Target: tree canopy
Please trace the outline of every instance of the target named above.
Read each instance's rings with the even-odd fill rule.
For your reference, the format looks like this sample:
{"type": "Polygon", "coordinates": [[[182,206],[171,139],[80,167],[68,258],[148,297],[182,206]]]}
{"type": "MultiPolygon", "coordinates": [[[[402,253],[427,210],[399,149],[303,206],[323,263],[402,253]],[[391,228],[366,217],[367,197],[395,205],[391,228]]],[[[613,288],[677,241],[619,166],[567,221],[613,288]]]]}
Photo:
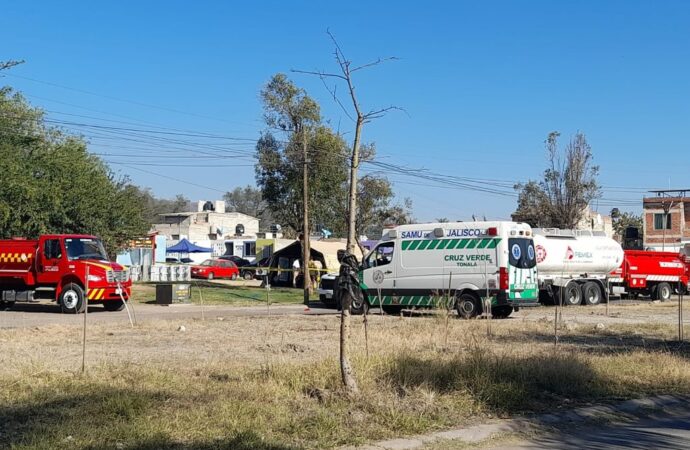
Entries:
{"type": "MultiPolygon", "coordinates": [[[[256,179],[262,198],[276,221],[296,232],[302,229],[303,184],[302,180],[303,166],[302,139],[306,139],[308,148],[309,206],[314,228],[326,228],[337,236],[346,236],[347,230],[348,166],[349,144],[323,122],[319,114],[319,105],[301,89],[296,87],[284,74],[278,74],[273,77],[262,91],[266,123],[270,128],[261,137],[256,145],[258,161],[255,168],[256,179]],[[275,133],[284,132],[285,140],[279,140],[275,133]]],[[[368,175],[358,180],[357,230],[359,234],[379,234],[384,222],[405,223],[410,220],[409,205],[392,205],[394,194],[389,181],[383,176],[368,175]]],[[[375,157],[375,147],[371,144],[362,147],[362,158],[366,160],[375,157]]],[[[237,190],[229,198],[226,193],[226,199],[235,199],[240,195],[237,190]]]]}
{"type": "Polygon", "coordinates": [[[573,136],[562,154],[558,147],[559,132],[551,132],[545,141],[547,153],[548,166],[544,173],[544,179],[538,182],[531,180],[527,183],[515,185],[515,189],[519,192],[517,209],[512,215],[514,220],[528,223],[535,227],[552,227],[568,229],[574,229],[582,217],[590,201],[599,196],[600,190],[596,179],[599,167],[592,164],[593,154],[584,134],[579,132],[573,136]]]}
{"type": "Polygon", "coordinates": [[[144,199],[140,190],[125,178],[117,178],[102,160],[88,152],[86,143],[82,138],[68,135],[55,128],[46,125],[41,111],[30,106],[21,95],[6,87],[0,90],[0,171],[4,179],[0,186],[0,237],[5,238],[16,236],[33,237],[47,233],[84,233],[98,235],[103,239],[110,252],[114,252],[131,239],[147,232],[148,224],[143,216],[144,199]]]}

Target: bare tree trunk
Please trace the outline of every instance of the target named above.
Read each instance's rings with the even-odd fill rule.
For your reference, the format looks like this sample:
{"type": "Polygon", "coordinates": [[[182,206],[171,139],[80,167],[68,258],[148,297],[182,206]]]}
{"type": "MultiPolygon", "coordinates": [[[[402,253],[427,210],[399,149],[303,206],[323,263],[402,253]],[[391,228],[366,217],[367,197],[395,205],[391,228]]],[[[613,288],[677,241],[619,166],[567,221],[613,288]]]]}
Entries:
{"type": "Polygon", "coordinates": [[[344,295],[341,299],[341,318],[340,341],[340,362],[342,381],[348,394],[357,394],[359,391],[352,367],[349,360],[349,343],[351,324],[351,319],[350,308],[352,300],[348,292],[344,292],[344,295]]]}
{"type": "Polygon", "coordinates": [[[308,153],[306,129],[302,128],[303,164],[303,237],[302,248],[303,252],[302,257],[303,288],[304,292],[304,305],[309,305],[311,290],[311,280],[309,268],[310,260],[310,247],[309,206],[308,173],[308,153]]]}
{"type": "Polygon", "coordinates": [[[363,118],[359,115],[357,120],[351,160],[350,177],[348,215],[348,226],[347,249],[348,253],[354,253],[355,247],[357,240],[356,220],[357,194],[358,180],[357,176],[359,163],[359,156],[361,133],[363,122],[363,118]]]}

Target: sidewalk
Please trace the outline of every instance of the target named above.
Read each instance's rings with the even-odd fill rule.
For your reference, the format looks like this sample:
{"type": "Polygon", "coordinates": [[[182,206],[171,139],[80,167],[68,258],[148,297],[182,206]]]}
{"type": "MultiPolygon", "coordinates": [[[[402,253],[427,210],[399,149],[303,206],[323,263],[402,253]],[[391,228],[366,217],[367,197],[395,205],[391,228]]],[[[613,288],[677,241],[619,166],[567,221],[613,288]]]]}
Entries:
{"type": "MultiPolygon", "coordinates": [[[[518,433],[537,433],[564,425],[593,425],[610,422],[615,419],[645,418],[651,413],[661,413],[686,417],[690,417],[690,397],[665,395],[647,398],[631,400],[613,405],[603,405],[586,407],[550,414],[543,414],[537,416],[493,421],[484,424],[405,438],[387,440],[356,447],[350,446],[344,447],[340,450],[394,450],[423,449],[435,443],[446,441],[457,441],[459,445],[466,444],[477,444],[496,436],[518,433]]],[[[537,448],[527,441],[528,447],[509,447],[512,448],[537,448]]],[[[546,448],[559,444],[552,439],[546,448]]],[[[645,448],[651,448],[649,442],[645,442],[645,448]]]]}

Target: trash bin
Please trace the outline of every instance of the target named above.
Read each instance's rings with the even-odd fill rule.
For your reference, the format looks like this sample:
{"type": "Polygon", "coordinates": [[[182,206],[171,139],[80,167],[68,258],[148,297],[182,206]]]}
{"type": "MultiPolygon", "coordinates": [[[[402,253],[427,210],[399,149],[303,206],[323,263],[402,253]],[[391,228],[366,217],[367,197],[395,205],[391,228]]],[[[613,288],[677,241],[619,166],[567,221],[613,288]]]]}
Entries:
{"type": "Polygon", "coordinates": [[[191,300],[191,284],[186,284],[161,283],[156,285],[156,304],[189,303],[191,300]]]}

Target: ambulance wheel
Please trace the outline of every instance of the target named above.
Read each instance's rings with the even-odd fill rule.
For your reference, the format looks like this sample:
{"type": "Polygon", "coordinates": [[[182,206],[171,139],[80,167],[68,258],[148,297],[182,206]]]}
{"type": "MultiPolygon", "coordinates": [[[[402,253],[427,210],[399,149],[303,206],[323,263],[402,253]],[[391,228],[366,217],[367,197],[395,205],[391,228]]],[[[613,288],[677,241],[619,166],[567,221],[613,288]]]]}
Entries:
{"type": "Polygon", "coordinates": [[[508,305],[503,305],[501,306],[493,307],[492,310],[492,317],[500,319],[504,319],[507,318],[511,315],[513,311],[513,307],[508,305]]]}
{"type": "Polygon", "coordinates": [[[661,301],[666,301],[671,299],[672,291],[671,287],[667,282],[659,283],[655,289],[657,299],[661,301]]]}
{"type": "Polygon", "coordinates": [[[65,285],[59,297],[59,302],[62,312],[65,313],[77,314],[85,311],[86,307],[85,297],[83,289],[77,284],[73,283],[65,285]]]}
{"type": "Polygon", "coordinates": [[[476,296],[468,292],[466,292],[459,295],[456,299],[456,307],[459,317],[467,319],[470,319],[475,317],[481,313],[481,309],[480,300],[476,296]]]}
{"type": "Polygon", "coordinates": [[[105,302],[104,301],[103,306],[106,311],[121,311],[125,309],[125,305],[123,301],[121,300],[110,300],[105,302]]]}
{"type": "Polygon", "coordinates": [[[601,290],[598,284],[594,282],[586,282],[582,287],[582,293],[584,300],[585,304],[590,305],[596,305],[602,302],[602,295],[601,290]]]}
{"type": "Polygon", "coordinates": [[[353,298],[350,306],[350,310],[353,315],[359,315],[366,314],[369,309],[369,305],[367,300],[363,295],[360,300],[353,298]]]}
{"type": "Polygon", "coordinates": [[[582,291],[577,283],[569,283],[563,290],[563,306],[574,306],[582,304],[582,291]]]}

